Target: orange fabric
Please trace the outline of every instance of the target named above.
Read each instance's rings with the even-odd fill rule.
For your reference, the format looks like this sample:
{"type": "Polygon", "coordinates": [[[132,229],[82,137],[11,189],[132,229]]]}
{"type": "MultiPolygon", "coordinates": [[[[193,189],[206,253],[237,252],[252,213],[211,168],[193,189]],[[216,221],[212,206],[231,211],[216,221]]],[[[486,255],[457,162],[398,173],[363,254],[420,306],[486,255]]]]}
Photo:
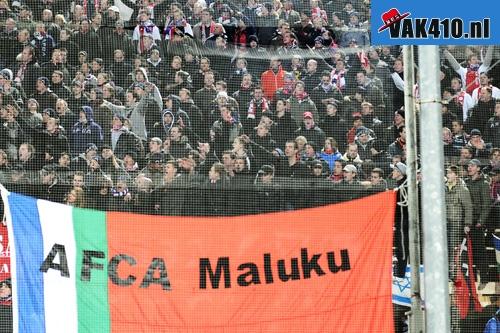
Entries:
{"type": "Polygon", "coordinates": [[[122,262],[118,268],[118,275],[122,278],[132,275],[138,278],[131,286],[125,287],[109,283],[109,297],[112,332],[368,332],[393,333],[391,293],[392,274],[391,267],[395,192],[389,191],[365,198],[335,205],[297,211],[240,217],[208,218],[140,216],[123,213],[108,213],[108,239],[109,257],[123,252],[136,259],[137,264],[132,266],[122,262]],[[207,289],[200,289],[200,258],[209,258],[214,272],[218,257],[229,257],[231,288],[224,288],[224,277],[221,277],[219,288],[213,289],[209,279],[207,289]],[[153,257],[165,260],[172,290],[165,292],[157,283],[145,288],[138,287],[153,257]],[[238,275],[249,270],[238,270],[238,265],[250,262],[256,263],[261,283],[243,287],[238,285],[238,275]],[[287,273],[291,271],[291,258],[297,258],[301,279],[282,282],[277,275],[276,260],[284,259],[287,273]],[[320,276],[313,270],[305,280],[300,249],[307,249],[309,261],[316,254],[321,254],[318,263],[325,274],[320,276]],[[327,252],[334,252],[337,266],[341,263],[340,254],[341,249],[347,249],[351,269],[330,273],[327,262],[327,252]],[[263,253],[271,254],[274,283],[266,283],[263,253]]]}
{"type": "Polygon", "coordinates": [[[270,69],[261,74],[261,86],[263,90],[264,96],[270,101],[274,101],[275,97],[276,91],[284,86],[284,79],[285,71],[280,67],[279,71],[276,74],[270,69]]]}

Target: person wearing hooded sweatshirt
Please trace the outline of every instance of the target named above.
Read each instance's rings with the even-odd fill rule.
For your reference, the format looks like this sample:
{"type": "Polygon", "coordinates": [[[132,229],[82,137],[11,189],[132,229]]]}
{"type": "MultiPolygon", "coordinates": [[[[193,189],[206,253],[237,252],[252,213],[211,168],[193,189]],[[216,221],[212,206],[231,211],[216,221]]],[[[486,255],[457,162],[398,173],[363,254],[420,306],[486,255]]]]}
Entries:
{"type": "Polygon", "coordinates": [[[142,141],[147,141],[147,133],[145,120],[145,116],[146,110],[145,108],[147,100],[152,100],[152,96],[146,94],[140,97],[133,91],[131,90],[126,93],[125,98],[125,106],[120,105],[116,105],[112,103],[107,101],[103,101],[104,105],[108,107],[114,114],[118,114],[129,119],[132,126],[131,131],[139,137],[142,141]]]}
{"type": "Polygon", "coordinates": [[[78,122],[74,125],[71,131],[70,139],[71,143],[71,149],[72,155],[78,155],[85,152],[86,149],[89,144],[94,144],[98,147],[102,145],[103,139],[103,134],[101,126],[94,121],[93,116],[93,109],[89,106],[83,106],[79,113],[79,118],[78,122]]]}
{"type": "Polygon", "coordinates": [[[382,156],[381,153],[383,150],[377,143],[374,132],[370,129],[362,126],[356,130],[355,142],[358,147],[358,152],[361,160],[366,161],[373,161],[377,159],[382,156]]]}
{"type": "Polygon", "coordinates": [[[152,138],[156,138],[155,137],[163,139],[167,137],[169,137],[171,128],[175,125],[175,117],[173,113],[170,109],[164,109],[162,115],[161,122],[159,122],[155,123],[153,129],[150,134],[151,139],[152,138]]]}
{"type": "Polygon", "coordinates": [[[146,68],[140,67],[139,68],[135,70],[135,82],[138,83],[143,83],[145,88],[145,91],[152,96],[154,100],[158,105],[161,110],[162,106],[162,99],[161,94],[157,86],[151,82],[150,83],[146,68]]]}

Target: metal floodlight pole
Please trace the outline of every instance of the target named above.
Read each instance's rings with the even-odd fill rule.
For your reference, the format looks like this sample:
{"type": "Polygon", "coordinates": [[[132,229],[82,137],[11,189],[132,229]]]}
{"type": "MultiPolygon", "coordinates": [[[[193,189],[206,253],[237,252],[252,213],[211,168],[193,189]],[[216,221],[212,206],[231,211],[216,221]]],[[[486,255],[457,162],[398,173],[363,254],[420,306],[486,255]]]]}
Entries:
{"type": "Polygon", "coordinates": [[[427,46],[419,46],[419,71],[420,81],[419,86],[421,106],[420,111],[420,137],[421,147],[420,152],[422,164],[422,203],[424,247],[424,268],[426,328],[426,332],[450,332],[450,309],[448,275],[448,264],[444,183],[443,159],[442,126],[440,81],[439,77],[440,69],[439,46],[427,46]]]}
{"type": "Polygon", "coordinates": [[[409,320],[411,333],[420,333],[424,331],[424,319],[420,288],[420,234],[418,204],[417,167],[417,139],[416,112],[415,112],[413,91],[414,83],[414,65],[413,46],[403,46],[404,68],[404,91],[406,139],[406,156],[408,191],[409,234],[409,247],[410,255],[409,259],[411,267],[411,308],[409,320]]]}

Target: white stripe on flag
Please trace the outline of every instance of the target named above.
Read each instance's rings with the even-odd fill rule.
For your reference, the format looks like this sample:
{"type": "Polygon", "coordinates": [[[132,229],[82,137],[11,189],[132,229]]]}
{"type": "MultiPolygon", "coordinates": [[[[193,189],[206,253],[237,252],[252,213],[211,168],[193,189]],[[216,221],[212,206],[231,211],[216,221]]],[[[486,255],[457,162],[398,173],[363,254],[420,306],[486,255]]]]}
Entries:
{"type": "MultiPolygon", "coordinates": [[[[15,253],[15,240],[13,232],[12,217],[8,200],[9,193],[5,187],[0,184],[0,189],[1,195],[4,205],[5,217],[8,230],[9,245],[11,253],[10,264],[11,271],[12,291],[12,299],[13,305],[19,304],[18,301],[17,283],[13,283],[17,280],[16,258],[15,253]]],[[[18,312],[14,306],[13,309],[13,333],[19,333],[19,316],[18,312]]]]}
{"type": "Polygon", "coordinates": [[[495,248],[496,256],[497,265],[498,264],[500,264],[500,239],[497,235],[493,234],[493,240],[495,248]]]}
{"type": "MultiPolygon", "coordinates": [[[[42,200],[38,200],[38,205],[44,248],[44,259],[49,254],[54,244],[59,244],[64,245],[70,276],[70,277],[63,277],[58,270],[50,269],[44,274],[44,296],[46,327],[46,332],[55,333],[65,333],[78,332],[77,302],[76,287],[76,246],[73,228],[72,213],[72,207],[49,202],[42,200]]],[[[58,254],[53,261],[56,263],[60,263],[61,258],[58,254]]]]}

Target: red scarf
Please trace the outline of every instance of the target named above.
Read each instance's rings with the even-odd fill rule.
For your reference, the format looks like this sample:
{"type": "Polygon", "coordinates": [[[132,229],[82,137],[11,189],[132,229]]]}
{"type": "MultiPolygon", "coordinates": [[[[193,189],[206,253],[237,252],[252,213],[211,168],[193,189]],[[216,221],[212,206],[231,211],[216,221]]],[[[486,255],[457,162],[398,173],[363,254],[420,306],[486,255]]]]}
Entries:
{"type": "MultiPolygon", "coordinates": [[[[84,13],[90,17],[89,13],[87,12],[88,6],[88,0],[83,0],[83,5],[84,13]]],[[[99,12],[100,2],[99,0],[94,0],[94,4],[95,12],[99,12]]]]}
{"type": "Polygon", "coordinates": [[[211,21],[209,28],[209,36],[206,36],[206,26],[203,24],[201,24],[201,29],[202,43],[205,44],[207,38],[208,38],[213,35],[215,28],[215,22],[213,21],[211,21]]]}
{"type": "Polygon", "coordinates": [[[469,67],[467,67],[466,78],[465,76],[466,89],[467,93],[472,94],[473,90],[479,87],[480,86],[479,79],[479,70],[474,70],[469,67]]]}
{"type": "Polygon", "coordinates": [[[345,75],[346,71],[345,70],[341,70],[333,69],[330,75],[331,79],[331,83],[339,90],[343,90],[343,89],[345,86],[345,75]]]}
{"type": "Polygon", "coordinates": [[[254,100],[256,99],[252,99],[248,112],[249,119],[250,118],[251,118],[255,119],[255,115],[256,116],[259,109],[263,113],[268,112],[269,110],[269,106],[267,101],[264,97],[259,101],[254,100]]]}

